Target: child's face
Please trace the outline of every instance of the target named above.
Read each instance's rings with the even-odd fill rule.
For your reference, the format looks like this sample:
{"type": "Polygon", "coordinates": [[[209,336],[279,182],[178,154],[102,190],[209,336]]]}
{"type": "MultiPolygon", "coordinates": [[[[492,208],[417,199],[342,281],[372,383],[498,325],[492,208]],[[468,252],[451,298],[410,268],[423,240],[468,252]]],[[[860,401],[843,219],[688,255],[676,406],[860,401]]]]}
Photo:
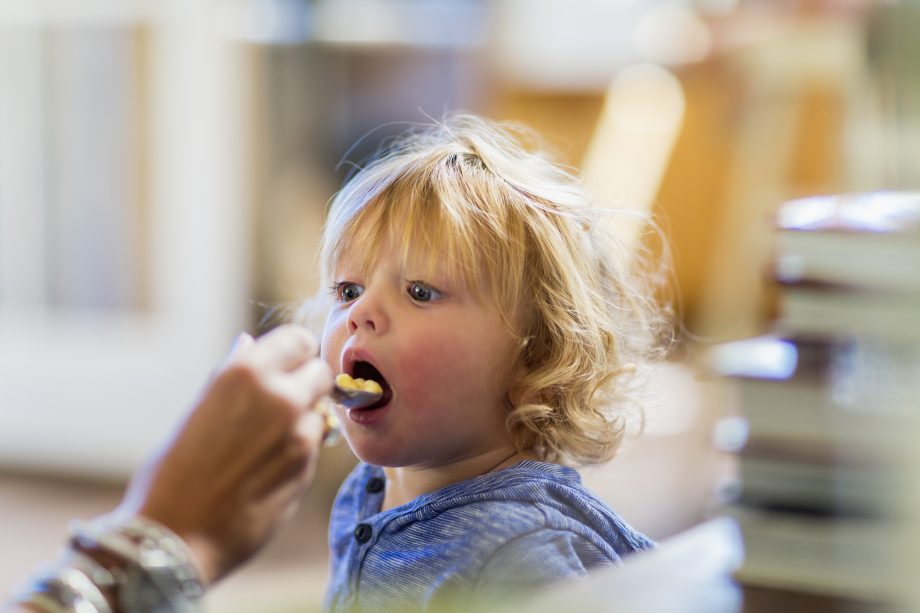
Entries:
{"type": "Polygon", "coordinates": [[[397,250],[389,241],[382,246],[367,276],[361,274],[361,253],[353,253],[340,261],[335,281],[335,303],[327,319],[322,337],[322,356],[335,372],[346,372],[356,377],[368,374],[362,362],[370,363],[380,374],[370,372],[387,390],[381,407],[358,410],[337,409],[350,445],[359,458],[375,465],[429,467],[446,465],[509,444],[504,422],[510,408],[506,396],[514,340],[495,309],[476,298],[476,294],[461,283],[453,283],[444,275],[427,276],[411,261],[404,267],[400,266],[397,250]]]}

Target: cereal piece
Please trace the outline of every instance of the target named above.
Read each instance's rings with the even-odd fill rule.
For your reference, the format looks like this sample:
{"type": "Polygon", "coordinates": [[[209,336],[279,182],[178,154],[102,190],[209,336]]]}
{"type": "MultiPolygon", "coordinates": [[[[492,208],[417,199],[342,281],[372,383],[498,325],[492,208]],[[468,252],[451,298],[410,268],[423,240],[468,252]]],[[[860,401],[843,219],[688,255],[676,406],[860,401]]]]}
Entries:
{"type": "Polygon", "coordinates": [[[366,380],[362,378],[354,379],[346,373],[341,373],[335,377],[335,385],[343,390],[352,391],[362,391],[375,394],[382,394],[383,390],[380,384],[373,380],[366,380]]]}

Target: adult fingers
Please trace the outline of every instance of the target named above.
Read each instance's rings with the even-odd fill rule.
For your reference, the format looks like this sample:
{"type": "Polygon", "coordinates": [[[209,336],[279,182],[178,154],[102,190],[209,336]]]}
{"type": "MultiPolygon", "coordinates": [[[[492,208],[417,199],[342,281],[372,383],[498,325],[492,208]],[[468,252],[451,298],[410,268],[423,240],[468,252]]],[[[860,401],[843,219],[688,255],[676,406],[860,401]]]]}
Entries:
{"type": "Polygon", "coordinates": [[[302,416],[298,421],[296,428],[297,435],[308,444],[311,449],[318,450],[323,437],[325,434],[325,421],[322,415],[315,411],[311,411],[302,416]]]}
{"type": "Polygon", "coordinates": [[[329,393],[333,387],[334,377],[331,368],[324,362],[318,359],[311,359],[292,372],[286,375],[279,383],[282,387],[287,398],[297,406],[305,409],[311,407],[323,396],[329,393]]]}
{"type": "Polygon", "coordinates": [[[245,352],[247,348],[252,346],[256,343],[252,336],[245,332],[241,332],[234,341],[227,357],[227,362],[237,358],[245,352]]]}
{"type": "Polygon", "coordinates": [[[212,381],[219,373],[230,365],[242,359],[249,347],[255,345],[255,340],[247,332],[241,332],[234,340],[227,355],[212,371],[208,381],[212,381]]]}
{"type": "Polygon", "coordinates": [[[274,448],[272,452],[258,468],[252,479],[252,495],[257,499],[272,496],[280,489],[301,489],[306,487],[312,480],[320,450],[324,427],[323,420],[318,414],[312,412],[302,415],[293,430],[282,444],[274,448]]]}
{"type": "Polygon", "coordinates": [[[280,370],[285,372],[295,370],[318,353],[318,344],[315,338],[305,329],[299,326],[288,324],[276,328],[259,339],[249,351],[249,358],[257,368],[273,371],[280,370]]]}

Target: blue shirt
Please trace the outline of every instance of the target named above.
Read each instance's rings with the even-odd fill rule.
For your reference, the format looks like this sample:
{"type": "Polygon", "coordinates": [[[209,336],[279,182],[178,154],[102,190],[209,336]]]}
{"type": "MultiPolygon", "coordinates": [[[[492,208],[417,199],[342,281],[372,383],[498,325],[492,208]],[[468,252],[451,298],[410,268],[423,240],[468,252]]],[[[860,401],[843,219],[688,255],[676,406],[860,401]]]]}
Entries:
{"type": "Polygon", "coordinates": [[[381,511],[386,481],[382,468],[360,463],[346,479],[334,503],[330,524],[331,576],[324,607],[332,610],[383,611],[424,610],[446,607],[474,608],[476,603],[486,603],[567,578],[584,575],[593,567],[619,563],[623,555],[653,547],[654,543],[627,525],[616,513],[581,484],[580,475],[571,468],[535,461],[524,461],[510,467],[453,484],[392,509],[381,511]]]}

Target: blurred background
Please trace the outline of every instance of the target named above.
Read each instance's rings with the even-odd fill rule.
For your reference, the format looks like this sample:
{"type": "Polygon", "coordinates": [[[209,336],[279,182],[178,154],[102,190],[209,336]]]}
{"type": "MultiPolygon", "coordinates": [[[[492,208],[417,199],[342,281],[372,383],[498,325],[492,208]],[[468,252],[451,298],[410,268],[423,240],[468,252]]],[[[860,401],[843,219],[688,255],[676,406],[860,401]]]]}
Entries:
{"type": "MultiPolygon", "coordinates": [[[[263,332],[316,288],[315,252],[326,205],[353,164],[363,162],[385,138],[458,109],[536,128],[562,162],[578,170],[602,203],[650,212],[664,231],[665,241],[633,236],[673,258],[676,322],[683,330],[679,351],[651,379],[647,431],[607,467],[584,470],[585,479],[631,522],[655,538],[667,538],[705,519],[736,472],[735,459],[712,445],[713,425],[736,409],[731,387],[709,375],[701,357],[710,344],[761,334],[777,312],[776,295],[764,275],[771,257],[771,218],[780,203],[796,196],[917,187],[920,180],[920,9],[914,1],[833,0],[85,0],[81,2],[0,0],[0,544],[0,589],[4,593],[61,544],[68,519],[104,512],[117,501],[126,478],[185,410],[238,331],[263,332]]],[[[326,572],[325,517],[337,485],[354,461],[340,446],[323,455],[319,480],[297,516],[261,559],[213,593],[213,611],[310,610],[318,605],[326,572]]]]}

